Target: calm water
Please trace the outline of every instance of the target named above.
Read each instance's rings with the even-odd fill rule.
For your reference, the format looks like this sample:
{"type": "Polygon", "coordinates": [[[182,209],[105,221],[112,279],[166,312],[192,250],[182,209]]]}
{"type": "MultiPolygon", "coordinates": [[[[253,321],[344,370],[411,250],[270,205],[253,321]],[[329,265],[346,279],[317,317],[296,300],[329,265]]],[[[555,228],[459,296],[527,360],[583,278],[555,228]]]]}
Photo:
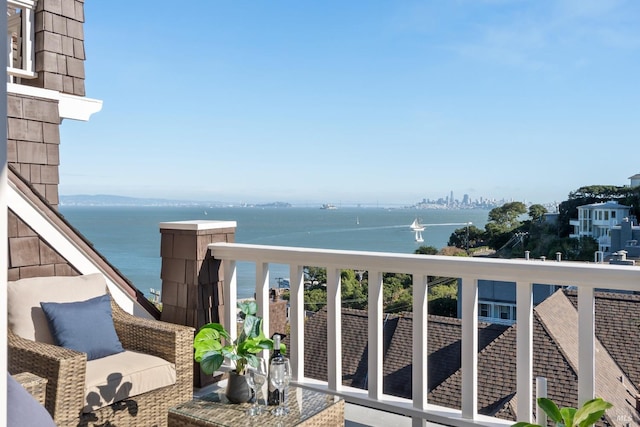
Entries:
{"type": "MultiPolygon", "coordinates": [[[[243,243],[335,249],[412,253],[420,246],[433,246],[439,249],[445,247],[452,232],[465,225],[429,225],[434,224],[460,224],[470,222],[482,229],[487,221],[488,210],[430,210],[363,208],[342,208],[335,210],[324,210],[317,208],[213,208],[191,207],[110,207],[60,206],[60,212],[116,267],[148,296],[150,288],[161,289],[160,270],[160,238],[159,223],[164,222],[188,220],[232,220],[237,222],[236,242],[243,243]],[[423,233],[424,243],[416,243],[409,225],[417,216],[427,227],[423,233]]],[[[248,263],[238,263],[238,297],[243,298],[253,295],[255,277],[255,266],[248,263]]],[[[270,277],[274,285],[277,278],[288,276],[288,266],[272,265],[270,277]]]]}

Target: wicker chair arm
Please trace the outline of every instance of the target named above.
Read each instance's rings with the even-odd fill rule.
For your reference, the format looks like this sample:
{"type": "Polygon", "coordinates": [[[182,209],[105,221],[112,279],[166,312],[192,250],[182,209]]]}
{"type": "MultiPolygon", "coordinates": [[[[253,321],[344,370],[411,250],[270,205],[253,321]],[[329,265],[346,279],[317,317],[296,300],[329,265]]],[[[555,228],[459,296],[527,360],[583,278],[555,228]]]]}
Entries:
{"type": "Polygon", "coordinates": [[[120,308],[116,303],[112,303],[113,318],[116,331],[124,348],[160,357],[177,365],[179,361],[184,361],[185,356],[190,363],[193,359],[193,348],[194,328],[160,321],[133,316],[120,308]]]}
{"type": "Polygon", "coordinates": [[[54,418],[57,424],[61,424],[64,420],[76,418],[83,407],[84,397],[84,389],[87,358],[86,354],[50,344],[28,340],[16,335],[8,330],[8,369],[10,373],[15,374],[22,372],[30,372],[47,380],[45,406],[54,418]]]}

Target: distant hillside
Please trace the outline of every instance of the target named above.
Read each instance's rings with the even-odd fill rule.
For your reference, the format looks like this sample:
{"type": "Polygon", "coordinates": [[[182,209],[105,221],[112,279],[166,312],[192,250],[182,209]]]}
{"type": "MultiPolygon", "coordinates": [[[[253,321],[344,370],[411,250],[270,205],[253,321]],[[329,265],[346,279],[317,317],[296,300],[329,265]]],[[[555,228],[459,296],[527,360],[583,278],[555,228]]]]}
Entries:
{"type": "Polygon", "coordinates": [[[61,195],[59,198],[61,206],[190,206],[223,207],[235,206],[244,207],[272,207],[276,208],[285,207],[291,207],[291,204],[284,202],[276,202],[260,204],[249,204],[245,203],[239,204],[228,203],[216,201],[198,201],[146,198],[141,198],[111,195],[61,195]]]}
{"type": "Polygon", "coordinates": [[[164,199],[128,197],[124,196],[108,195],[61,195],[59,198],[61,206],[202,206],[200,205],[209,206],[217,205],[221,206],[225,204],[219,202],[214,202],[192,201],[164,199]]]}

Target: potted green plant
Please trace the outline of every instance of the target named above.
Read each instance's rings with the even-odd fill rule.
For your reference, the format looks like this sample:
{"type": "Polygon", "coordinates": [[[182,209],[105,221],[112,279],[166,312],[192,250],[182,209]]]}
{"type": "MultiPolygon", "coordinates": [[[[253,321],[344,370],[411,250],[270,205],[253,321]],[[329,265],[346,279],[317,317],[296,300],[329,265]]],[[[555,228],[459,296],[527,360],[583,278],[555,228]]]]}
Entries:
{"type": "MultiPolygon", "coordinates": [[[[243,323],[236,340],[232,340],[227,330],[219,323],[209,323],[201,327],[195,337],[193,345],[195,350],[194,357],[195,361],[199,363],[203,372],[211,374],[219,369],[226,359],[233,365],[227,384],[227,398],[234,403],[240,403],[248,401],[251,397],[251,392],[244,376],[249,366],[258,367],[258,355],[262,350],[273,350],[273,341],[264,335],[262,325],[263,319],[257,315],[257,304],[254,300],[238,301],[238,306],[243,323]]],[[[281,343],[281,351],[284,352],[285,346],[281,343]]]]}
{"type": "MultiPolygon", "coordinates": [[[[544,411],[551,420],[555,422],[557,427],[586,427],[594,425],[604,414],[606,410],[612,407],[612,404],[600,398],[593,399],[586,402],[578,409],[570,407],[565,407],[561,409],[550,399],[546,398],[537,398],[537,405],[544,411]]],[[[511,427],[542,427],[538,424],[533,424],[526,422],[517,422],[511,427]]]]}

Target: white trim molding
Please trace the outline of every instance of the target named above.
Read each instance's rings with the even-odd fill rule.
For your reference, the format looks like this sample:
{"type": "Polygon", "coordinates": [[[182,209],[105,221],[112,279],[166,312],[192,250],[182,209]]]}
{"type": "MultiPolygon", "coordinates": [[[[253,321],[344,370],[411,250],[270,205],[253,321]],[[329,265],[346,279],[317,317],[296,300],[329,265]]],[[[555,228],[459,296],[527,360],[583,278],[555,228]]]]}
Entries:
{"type": "Polygon", "coordinates": [[[7,92],[10,94],[17,94],[53,100],[59,102],[59,114],[61,119],[69,119],[83,121],[88,121],[92,114],[99,112],[102,109],[103,101],[95,99],[62,93],[57,91],[12,83],[7,83],[7,92]]]}

